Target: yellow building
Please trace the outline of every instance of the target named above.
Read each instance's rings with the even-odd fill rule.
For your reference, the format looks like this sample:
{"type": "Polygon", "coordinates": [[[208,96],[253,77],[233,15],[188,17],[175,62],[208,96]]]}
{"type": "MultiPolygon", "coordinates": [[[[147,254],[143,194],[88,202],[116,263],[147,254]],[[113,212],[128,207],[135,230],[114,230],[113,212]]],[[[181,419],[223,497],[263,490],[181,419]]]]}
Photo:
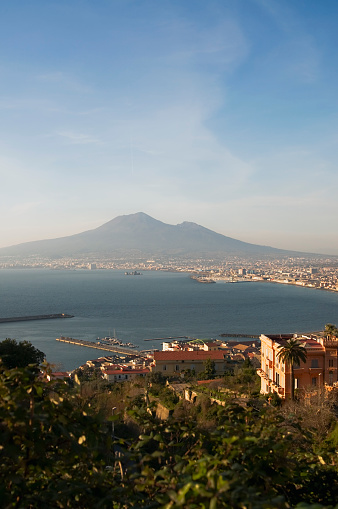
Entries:
{"type": "Polygon", "coordinates": [[[193,370],[197,373],[204,371],[206,359],[211,359],[215,364],[216,375],[220,375],[224,374],[225,370],[227,354],[224,350],[208,350],[210,351],[200,350],[191,351],[185,350],[178,351],[154,351],[154,363],[152,367],[152,372],[160,372],[165,376],[176,374],[188,369],[193,370]]]}

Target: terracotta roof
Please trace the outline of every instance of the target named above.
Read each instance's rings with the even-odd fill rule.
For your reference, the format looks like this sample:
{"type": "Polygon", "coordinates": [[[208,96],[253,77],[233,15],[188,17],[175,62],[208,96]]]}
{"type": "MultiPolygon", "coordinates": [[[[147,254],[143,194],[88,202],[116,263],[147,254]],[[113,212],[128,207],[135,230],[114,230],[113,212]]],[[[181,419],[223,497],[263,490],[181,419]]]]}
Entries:
{"type": "Polygon", "coordinates": [[[324,347],[318,342],[312,339],[308,339],[304,340],[301,340],[305,347],[313,348],[317,348],[323,350],[324,350],[324,347]]]}
{"type": "Polygon", "coordinates": [[[107,369],[102,372],[105,374],[110,375],[133,374],[142,374],[149,373],[149,368],[143,368],[141,369],[107,369]]]}
{"type": "Polygon", "coordinates": [[[247,345],[240,343],[236,344],[238,345],[233,345],[232,348],[235,349],[243,351],[247,350],[250,346],[251,345],[247,345]]]}
{"type": "Polygon", "coordinates": [[[219,379],[202,380],[197,381],[197,385],[204,385],[209,384],[215,382],[217,383],[218,381],[219,383],[225,380],[221,378],[217,378],[219,379]]]}
{"type": "Polygon", "coordinates": [[[157,361],[166,361],[164,360],[171,361],[169,360],[175,361],[186,360],[195,361],[199,360],[203,361],[209,358],[213,360],[223,360],[225,356],[224,352],[218,350],[210,351],[199,350],[195,351],[181,351],[177,352],[171,351],[162,351],[154,352],[154,360],[157,361]]]}

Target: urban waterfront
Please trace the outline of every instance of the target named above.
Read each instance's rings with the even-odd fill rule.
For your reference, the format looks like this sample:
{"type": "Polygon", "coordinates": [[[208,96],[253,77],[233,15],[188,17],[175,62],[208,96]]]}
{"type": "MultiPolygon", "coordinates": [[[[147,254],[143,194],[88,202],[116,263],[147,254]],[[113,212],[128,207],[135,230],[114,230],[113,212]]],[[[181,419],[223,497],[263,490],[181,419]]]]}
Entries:
{"type": "Polygon", "coordinates": [[[100,351],[59,343],[55,339],[61,335],[92,341],[99,337],[116,334],[122,341],[130,341],[142,349],[161,348],[161,341],[144,341],[144,339],[173,336],[186,336],[204,338],[218,338],[221,333],[280,333],[313,331],[321,329],[328,322],[338,324],[338,293],[266,282],[201,284],[191,279],[188,274],[154,271],[144,271],[142,276],[126,277],[124,271],[110,270],[26,270],[0,270],[0,316],[5,317],[59,313],[71,313],[75,318],[24,322],[0,323],[0,340],[10,337],[19,340],[28,340],[45,353],[48,361],[68,370],[101,355],[100,351]]]}

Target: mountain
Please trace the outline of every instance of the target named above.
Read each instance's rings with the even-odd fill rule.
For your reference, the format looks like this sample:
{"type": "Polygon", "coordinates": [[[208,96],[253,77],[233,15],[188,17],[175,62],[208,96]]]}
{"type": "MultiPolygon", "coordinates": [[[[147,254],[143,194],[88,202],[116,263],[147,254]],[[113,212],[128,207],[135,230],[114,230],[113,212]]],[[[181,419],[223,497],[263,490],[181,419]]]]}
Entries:
{"type": "Polygon", "coordinates": [[[69,236],[55,239],[30,242],[0,249],[0,256],[16,256],[21,257],[34,255],[53,258],[66,256],[71,257],[77,257],[93,255],[100,256],[121,256],[125,257],[165,255],[172,256],[184,256],[190,258],[231,255],[257,255],[261,256],[272,255],[287,255],[288,251],[243,242],[217,233],[192,222],[186,222],[176,225],[170,225],[157,220],[141,212],[135,214],[119,216],[95,229],[69,236]]]}

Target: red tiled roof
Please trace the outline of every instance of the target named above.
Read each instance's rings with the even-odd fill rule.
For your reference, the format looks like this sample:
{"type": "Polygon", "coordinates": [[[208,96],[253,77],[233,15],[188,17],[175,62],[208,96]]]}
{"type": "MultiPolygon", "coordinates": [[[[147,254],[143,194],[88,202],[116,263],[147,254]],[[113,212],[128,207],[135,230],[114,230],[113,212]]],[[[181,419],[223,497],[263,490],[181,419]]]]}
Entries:
{"type": "Polygon", "coordinates": [[[70,374],[69,372],[52,372],[49,376],[48,374],[48,379],[51,380],[60,379],[64,379],[69,378],[70,374]]]}
{"type": "Polygon", "coordinates": [[[160,351],[154,352],[154,360],[157,361],[171,361],[169,360],[175,361],[186,360],[195,361],[199,360],[203,361],[209,358],[212,360],[223,360],[225,356],[225,353],[219,350],[210,351],[199,350],[195,351],[181,351],[177,352],[173,351],[160,351]]]}
{"type": "Polygon", "coordinates": [[[304,339],[306,340],[301,340],[305,347],[316,348],[320,348],[318,349],[324,350],[323,346],[318,342],[313,339],[304,339]]]}
{"type": "Polygon", "coordinates": [[[102,372],[105,374],[110,375],[133,374],[142,374],[149,373],[149,368],[144,368],[142,369],[107,369],[102,372]]]}
{"type": "Polygon", "coordinates": [[[225,380],[221,378],[217,378],[219,379],[202,380],[197,381],[197,385],[209,384],[215,382],[221,382],[225,380]]]}

